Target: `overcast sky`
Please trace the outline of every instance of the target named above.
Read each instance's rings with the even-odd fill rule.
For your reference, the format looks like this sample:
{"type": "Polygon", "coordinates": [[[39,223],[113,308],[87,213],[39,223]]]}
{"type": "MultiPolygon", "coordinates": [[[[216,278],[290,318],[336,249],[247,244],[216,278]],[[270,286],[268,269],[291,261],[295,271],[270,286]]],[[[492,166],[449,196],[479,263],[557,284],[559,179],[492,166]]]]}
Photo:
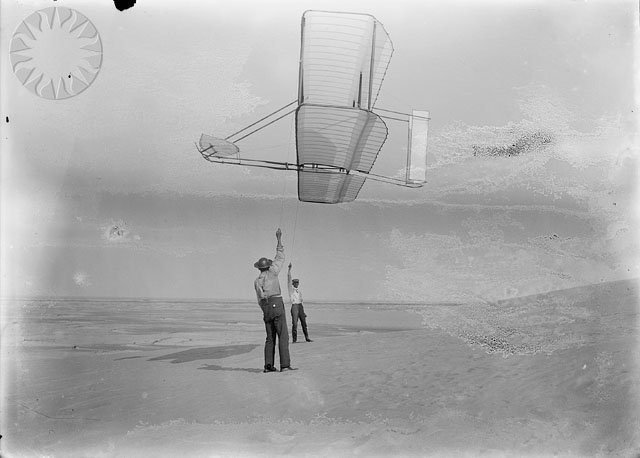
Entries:
{"type": "MultiPolygon", "coordinates": [[[[638,6],[636,1],[316,1],[174,2],[143,0],[121,13],[108,1],[6,1],[1,4],[2,216],[2,295],[39,295],[252,298],[253,264],[259,257],[275,255],[275,229],[282,226],[287,254],[308,300],[435,300],[495,299],[638,276],[636,189],[637,173],[637,105],[638,6]],[[427,184],[417,191],[368,181],[355,202],[336,206],[297,202],[295,173],[214,165],[203,160],[194,147],[201,133],[224,137],[297,98],[301,15],[308,9],[370,13],[385,26],[395,50],[376,106],[405,112],[414,109],[431,111],[427,184]],[[34,11],[54,6],[72,8],[85,15],[99,32],[104,55],[98,76],[86,90],[66,100],[51,100],[33,95],[12,72],[9,60],[10,41],[19,24],[34,11]],[[536,144],[514,157],[487,153],[543,135],[550,143],[536,144]]],[[[244,156],[295,161],[292,116],[239,143],[244,156]]],[[[390,125],[390,136],[372,172],[393,175],[405,164],[406,127],[390,125]]]]}

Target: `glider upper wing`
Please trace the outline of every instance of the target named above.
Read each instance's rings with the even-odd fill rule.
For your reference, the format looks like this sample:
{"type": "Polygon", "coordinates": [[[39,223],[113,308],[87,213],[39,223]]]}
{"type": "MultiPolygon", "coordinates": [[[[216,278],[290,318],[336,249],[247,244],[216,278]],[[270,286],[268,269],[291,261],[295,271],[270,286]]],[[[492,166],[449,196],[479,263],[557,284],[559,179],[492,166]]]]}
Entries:
{"type": "Polygon", "coordinates": [[[361,14],[306,11],[302,20],[302,41],[300,65],[298,108],[296,112],[296,138],[298,170],[298,194],[301,201],[328,203],[348,202],[355,199],[367,176],[348,174],[353,170],[365,174],[370,171],[387,136],[387,127],[380,117],[371,111],[375,102],[393,51],[391,42],[384,28],[373,16],[361,14]]]}

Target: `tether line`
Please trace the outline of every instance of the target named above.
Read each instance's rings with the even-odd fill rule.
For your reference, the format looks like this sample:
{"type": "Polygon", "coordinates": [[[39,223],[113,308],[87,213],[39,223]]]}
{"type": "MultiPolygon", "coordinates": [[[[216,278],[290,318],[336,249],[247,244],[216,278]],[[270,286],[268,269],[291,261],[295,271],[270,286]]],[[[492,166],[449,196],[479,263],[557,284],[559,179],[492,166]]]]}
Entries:
{"type": "MultiPolygon", "coordinates": [[[[293,230],[291,248],[290,260],[293,260],[293,256],[295,245],[295,240],[297,223],[298,211],[299,200],[296,195],[296,213],[295,213],[293,230]]],[[[296,139],[294,133],[295,124],[295,120],[292,120],[290,127],[289,140],[287,155],[287,161],[288,163],[291,155],[292,144],[295,144],[296,139]]],[[[286,196],[285,192],[283,190],[283,212],[284,210],[284,203],[286,196]]],[[[284,184],[285,182],[285,191],[286,189],[286,183],[287,181],[285,177],[284,184]]]]}
{"type": "Polygon", "coordinates": [[[293,259],[293,255],[295,246],[295,240],[297,224],[298,215],[299,203],[299,199],[296,199],[296,211],[294,221],[294,227],[292,240],[291,259],[293,259]]]}
{"type": "MultiPolygon", "coordinates": [[[[284,217],[284,211],[286,195],[287,180],[286,177],[283,180],[283,187],[281,201],[280,226],[282,224],[284,217]]],[[[288,163],[289,161],[291,149],[291,132],[293,128],[292,125],[290,128],[288,148],[287,149],[287,153],[286,162],[288,163]]]]}

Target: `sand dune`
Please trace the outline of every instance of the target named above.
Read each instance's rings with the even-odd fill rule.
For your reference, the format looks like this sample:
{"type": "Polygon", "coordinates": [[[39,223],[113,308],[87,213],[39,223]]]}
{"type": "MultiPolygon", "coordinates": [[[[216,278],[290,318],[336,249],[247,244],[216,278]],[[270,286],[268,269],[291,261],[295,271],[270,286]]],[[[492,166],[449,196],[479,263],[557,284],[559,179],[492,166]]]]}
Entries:
{"type": "Polygon", "coordinates": [[[2,453],[7,457],[79,457],[358,456],[496,456],[631,457],[640,454],[639,377],[636,360],[638,347],[638,291],[635,280],[589,286],[493,303],[473,304],[309,304],[307,310],[313,342],[291,345],[292,361],[298,372],[262,374],[264,332],[256,304],[214,303],[14,301],[4,302],[3,353],[2,453]]]}

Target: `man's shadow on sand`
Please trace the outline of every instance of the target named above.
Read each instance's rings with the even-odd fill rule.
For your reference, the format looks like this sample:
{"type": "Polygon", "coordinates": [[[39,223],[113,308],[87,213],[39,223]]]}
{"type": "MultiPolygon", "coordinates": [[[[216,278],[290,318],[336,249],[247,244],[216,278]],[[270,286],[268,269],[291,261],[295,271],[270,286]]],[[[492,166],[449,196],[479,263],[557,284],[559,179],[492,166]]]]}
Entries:
{"type": "Polygon", "coordinates": [[[206,364],[204,367],[200,367],[197,369],[202,370],[225,371],[244,371],[252,373],[262,373],[263,371],[262,369],[248,368],[242,368],[226,367],[215,365],[206,364]]]}
{"type": "MultiPolygon", "coordinates": [[[[248,344],[246,345],[234,345],[213,347],[195,348],[149,359],[148,361],[170,360],[172,364],[188,362],[199,360],[221,359],[236,355],[247,353],[259,346],[257,345],[248,344]]],[[[218,365],[213,365],[208,364],[197,369],[210,370],[245,371],[255,373],[263,372],[261,369],[225,367],[218,365]]]]}

